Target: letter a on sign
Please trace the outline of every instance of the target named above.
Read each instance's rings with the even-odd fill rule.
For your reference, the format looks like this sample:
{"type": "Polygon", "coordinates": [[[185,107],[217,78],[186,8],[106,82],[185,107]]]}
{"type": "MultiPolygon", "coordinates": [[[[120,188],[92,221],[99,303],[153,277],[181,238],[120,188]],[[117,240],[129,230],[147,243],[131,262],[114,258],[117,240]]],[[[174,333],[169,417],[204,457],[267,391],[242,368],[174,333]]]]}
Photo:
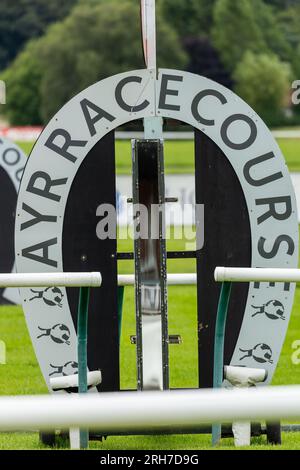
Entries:
{"type": "Polygon", "coordinates": [[[143,48],[146,67],[150,69],[156,68],[156,34],[155,11],[155,0],[141,0],[141,20],[142,30],[143,48]]]}

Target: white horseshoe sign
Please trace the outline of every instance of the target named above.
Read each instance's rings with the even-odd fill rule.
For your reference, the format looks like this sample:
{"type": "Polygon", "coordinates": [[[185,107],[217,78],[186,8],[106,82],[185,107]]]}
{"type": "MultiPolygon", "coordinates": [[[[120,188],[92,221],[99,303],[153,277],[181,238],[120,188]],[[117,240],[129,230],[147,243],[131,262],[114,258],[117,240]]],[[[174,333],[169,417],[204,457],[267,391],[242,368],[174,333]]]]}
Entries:
{"type": "MultiPolygon", "coordinates": [[[[119,74],[94,84],[70,100],[51,120],[36,143],[25,169],[21,183],[18,201],[15,234],[16,255],[18,272],[54,272],[63,270],[62,236],[65,210],[71,186],[78,170],[89,152],[101,138],[119,126],[134,120],[156,116],[174,119],[185,122],[208,136],[223,152],[231,164],[241,184],[249,213],[252,256],[251,267],[275,267],[296,268],[298,260],[298,227],[296,201],[290,177],[279,147],[264,123],[246,103],[233,93],[222,86],[210,80],[190,73],[167,69],[159,69],[157,76],[155,70],[140,70],[119,74]]],[[[259,286],[250,285],[242,326],[231,363],[237,365],[263,367],[268,370],[268,381],[272,378],[284,340],[293,303],[295,286],[279,283],[274,286],[262,282],[259,286]]],[[[25,287],[21,292],[22,302],[30,333],[41,368],[47,383],[54,372],[53,365],[61,367],[56,372],[61,374],[76,369],[77,347],[75,330],[64,288],[58,291],[34,293],[25,287]],[[56,339],[46,342],[37,337],[45,332],[56,339]],[[52,330],[39,330],[43,324],[43,328],[57,327],[52,330]]],[[[237,226],[236,240],[238,244],[239,235],[237,226]]]]}

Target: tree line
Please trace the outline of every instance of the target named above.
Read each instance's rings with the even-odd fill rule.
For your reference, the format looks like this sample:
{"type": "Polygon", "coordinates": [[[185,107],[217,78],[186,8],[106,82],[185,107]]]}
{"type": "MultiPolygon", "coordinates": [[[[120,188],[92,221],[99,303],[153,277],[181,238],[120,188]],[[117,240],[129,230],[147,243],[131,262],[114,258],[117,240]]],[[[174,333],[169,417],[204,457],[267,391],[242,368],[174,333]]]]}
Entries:
{"type": "MultiPolygon", "coordinates": [[[[65,0],[61,3],[57,0],[0,0],[1,11],[5,12],[0,19],[0,78],[7,82],[7,104],[4,112],[11,123],[20,125],[45,123],[68,100],[77,93],[94,82],[123,71],[144,68],[140,37],[139,0],[65,0]]],[[[289,111],[291,82],[300,77],[300,0],[157,0],[157,26],[158,66],[182,69],[206,76],[238,92],[271,125],[300,122],[300,113],[295,107],[293,115],[289,111]]]]}

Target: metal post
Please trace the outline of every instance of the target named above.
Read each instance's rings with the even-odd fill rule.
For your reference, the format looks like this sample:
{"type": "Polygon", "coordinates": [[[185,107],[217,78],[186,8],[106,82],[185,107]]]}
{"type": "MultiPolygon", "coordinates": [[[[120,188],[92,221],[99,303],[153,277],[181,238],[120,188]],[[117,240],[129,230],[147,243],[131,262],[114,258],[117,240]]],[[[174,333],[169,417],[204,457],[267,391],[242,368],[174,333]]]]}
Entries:
{"type": "MultiPolygon", "coordinates": [[[[87,393],[87,338],[88,316],[88,309],[90,289],[89,287],[81,287],[79,293],[78,316],[78,324],[77,328],[78,332],[78,375],[79,373],[78,382],[78,389],[79,393],[87,393]]],[[[80,448],[84,449],[88,448],[89,433],[87,429],[80,429],[80,448]]]]}
{"type": "MultiPolygon", "coordinates": [[[[220,295],[217,312],[215,333],[214,350],[214,358],[213,381],[213,388],[221,388],[223,380],[224,356],[224,349],[225,331],[227,314],[230,297],[232,282],[223,282],[220,295]]],[[[221,424],[214,424],[212,427],[212,445],[214,446],[218,445],[221,439],[221,424]]]]}
{"type": "MultiPolygon", "coordinates": [[[[133,140],[133,194],[135,230],[134,250],[135,268],[136,327],[136,338],[138,390],[161,390],[169,388],[168,331],[167,304],[167,272],[166,263],[167,259],[165,237],[165,197],[163,151],[163,145],[160,139],[147,139],[133,140]]],[[[147,122],[145,129],[150,129],[147,122]]]]}

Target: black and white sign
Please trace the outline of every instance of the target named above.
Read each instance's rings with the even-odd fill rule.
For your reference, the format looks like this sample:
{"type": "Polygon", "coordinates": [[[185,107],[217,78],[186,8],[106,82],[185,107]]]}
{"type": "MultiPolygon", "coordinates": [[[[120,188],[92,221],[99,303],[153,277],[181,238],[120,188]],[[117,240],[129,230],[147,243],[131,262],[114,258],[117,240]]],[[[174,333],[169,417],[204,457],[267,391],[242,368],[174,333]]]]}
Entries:
{"type": "MultiPolygon", "coordinates": [[[[0,257],[1,261],[0,268],[1,272],[5,273],[14,272],[15,268],[14,235],[14,228],[17,197],[19,186],[23,171],[27,158],[21,149],[13,143],[2,137],[0,139],[0,197],[1,201],[0,218],[1,222],[0,227],[0,257]]],[[[17,288],[8,288],[4,289],[0,289],[0,303],[20,303],[19,292],[17,288]]]]}
{"type": "MultiPolygon", "coordinates": [[[[296,200],[289,173],[279,148],[266,126],[254,111],[232,92],[208,79],[185,72],[160,68],[157,75],[153,70],[141,70],[123,73],[106,79],[93,85],[77,95],[56,114],[45,129],[34,148],[25,170],[19,193],[15,238],[18,272],[63,271],[62,235],[65,210],[71,185],[85,157],[101,138],[119,126],[133,120],[155,116],[160,116],[182,121],[201,131],[217,144],[229,160],[241,184],[249,213],[251,232],[251,267],[275,267],[296,268],[298,261],[298,226],[296,200]]],[[[251,283],[243,322],[232,360],[233,365],[241,361],[241,351],[266,344],[272,352],[272,359],[264,363],[270,381],[276,366],[284,339],[293,302],[295,287],[281,284],[255,286],[251,283]],[[271,299],[275,299],[283,305],[285,321],[272,321],[264,314],[253,316],[253,306],[266,305],[271,299]]],[[[45,379],[49,385],[49,376],[53,374],[53,365],[75,364],[77,355],[75,331],[64,289],[62,293],[64,301],[61,305],[49,306],[43,300],[27,302],[32,295],[29,289],[21,289],[21,295],[24,309],[32,339],[45,379]],[[37,337],[38,326],[50,324],[51,316],[51,325],[64,324],[70,332],[70,344],[59,344],[53,341],[43,342],[37,337]]],[[[253,367],[257,356],[250,353],[243,358],[243,365],[253,367]]],[[[239,234],[236,226],[237,244],[239,234]]]]}

